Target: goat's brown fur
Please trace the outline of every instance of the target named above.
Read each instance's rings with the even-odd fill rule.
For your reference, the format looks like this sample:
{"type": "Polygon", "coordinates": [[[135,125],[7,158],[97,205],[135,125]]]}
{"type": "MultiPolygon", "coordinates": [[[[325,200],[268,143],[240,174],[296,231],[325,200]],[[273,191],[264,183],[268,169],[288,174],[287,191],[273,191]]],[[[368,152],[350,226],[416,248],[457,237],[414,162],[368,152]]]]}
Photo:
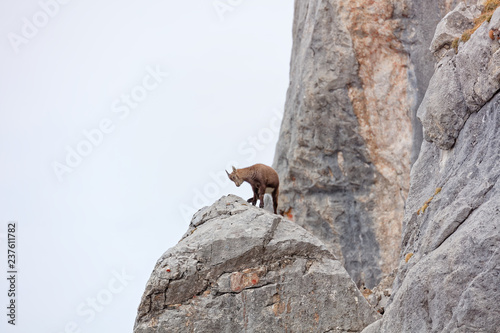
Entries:
{"type": "Polygon", "coordinates": [[[247,168],[237,169],[233,166],[233,170],[231,174],[226,171],[230,180],[234,182],[238,187],[245,181],[251,185],[254,194],[253,197],[246,200],[256,206],[257,200],[260,200],[260,208],[264,208],[264,197],[265,193],[271,191],[274,213],[277,213],[278,198],[279,190],[279,178],[277,172],[272,168],[263,164],[256,164],[247,168]]]}

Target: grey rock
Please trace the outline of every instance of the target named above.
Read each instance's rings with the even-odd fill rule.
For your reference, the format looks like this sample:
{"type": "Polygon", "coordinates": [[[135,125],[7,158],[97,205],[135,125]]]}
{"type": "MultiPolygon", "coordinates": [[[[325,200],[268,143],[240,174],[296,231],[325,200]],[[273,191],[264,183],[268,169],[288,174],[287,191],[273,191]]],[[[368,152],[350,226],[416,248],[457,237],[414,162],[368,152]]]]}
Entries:
{"type": "Polygon", "coordinates": [[[427,141],[434,142],[442,149],[448,149],[452,147],[458,135],[469,115],[469,111],[466,104],[461,85],[455,57],[444,57],[437,66],[436,75],[433,76],[429,84],[428,90],[421,105],[420,106],[417,115],[421,120],[424,128],[424,136],[427,141]]]}
{"type": "Polygon", "coordinates": [[[440,149],[450,149],[454,144],[456,138],[470,114],[476,111],[489,100],[500,88],[500,54],[498,42],[490,40],[488,33],[490,29],[500,27],[500,11],[496,10],[490,22],[483,23],[471,37],[469,41],[460,44],[456,56],[453,50],[448,51],[438,64],[435,74],[431,80],[424,100],[420,106],[417,115],[421,119],[424,129],[424,136],[427,141],[434,142],[440,149]]]}
{"type": "Polygon", "coordinates": [[[375,322],[366,327],[362,332],[363,333],[379,333],[383,332],[381,330],[382,320],[379,320],[375,322]]]}
{"type": "Polygon", "coordinates": [[[332,1],[296,1],[293,35],[294,39],[290,75],[290,83],[280,135],[276,150],[274,166],[280,176],[280,207],[298,224],[308,230],[325,243],[336,257],[342,259],[346,268],[356,282],[366,279],[371,286],[377,283],[381,273],[378,263],[380,258],[368,206],[355,198],[369,194],[368,187],[373,184],[375,172],[363,139],[358,131],[358,122],[351,104],[348,85],[358,81],[357,73],[358,65],[349,32],[341,21],[338,4],[332,1]]]}
{"type": "MultiPolygon", "coordinates": [[[[296,1],[293,34],[290,80],[282,125],[273,165],[280,175],[281,183],[279,205],[286,215],[319,238],[342,262],[357,285],[372,288],[395,268],[398,257],[404,206],[409,187],[410,167],[418,155],[423,137],[420,122],[416,114],[434,69],[434,58],[429,50],[434,30],[440,19],[459,1],[441,0],[419,0],[362,2],[349,0],[296,1]]],[[[452,137],[458,133],[454,132],[447,135],[452,137]]]]}
{"type": "MultiPolygon", "coordinates": [[[[464,99],[462,103],[469,111],[457,132],[454,144],[450,149],[444,151],[437,141],[423,143],[420,155],[412,169],[410,193],[407,201],[403,224],[402,247],[397,275],[393,287],[392,301],[381,320],[367,327],[363,332],[500,332],[500,288],[498,283],[500,275],[500,175],[500,137],[497,132],[500,127],[500,95],[494,91],[497,83],[488,79],[493,74],[487,70],[498,47],[497,42],[489,40],[486,44],[489,28],[498,24],[499,10],[489,22],[480,27],[468,42],[460,45],[458,54],[445,60],[455,62],[455,73],[450,74],[451,69],[438,68],[432,81],[443,82],[452,77],[459,82],[464,99]],[[486,93],[480,97],[471,95],[474,88],[486,93]],[[464,73],[473,84],[465,84],[464,73]],[[479,65],[473,64],[474,57],[479,65]]],[[[430,94],[437,104],[441,95],[441,105],[447,105],[445,99],[451,95],[446,89],[441,89],[439,94],[429,89],[422,105],[429,114],[430,94]]],[[[436,109],[432,112],[443,112],[442,117],[453,117],[454,108],[436,109]]],[[[447,84],[448,89],[457,90],[453,85],[447,84]]],[[[424,121],[424,131],[428,130],[424,121]]]]}
{"type": "Polygon", "coordinates": [[[500,332],[499,303],[495,300],[500,298],[498,282],[500,274],[500,187],[498,180],[500,173],[500,160],[498,155],[500,140],[497,134],[500,127],[500,96],[497,96],[477,113],[470,116],[461,132],[453,149],[445,152],[432,143],[424,143],[421,155],[414,167],[410,194],[404,223],[403,248],[398,275],[394,286],[395,296],[381,322],[374,325],[381,327],[373,331],[367,328],[364,332],[500,332]],[[433,196],[426,210],[422,214],[421,207],[433,196]],[[403,258],[408,253],[414,253],[407,263],[403,258]],[[435,194],[437,188],[443,188],[439,193],[435,194]]]}
{"type": "Polygon", "coordinates": [[[140,304],[134,330],[135,333],[187,332],[336,332],[358,332],[379,317],[369,305],[342,266],[319,240],[298,225],[260,208],[252,206],[239,197],[228,195],[195,214],[189,231],[178,244],[164,253],[157,263],[148,283],[140,304]]]}
{"type": "Polygon", "coordinates": [[[460,44],[456,60],[457,67],[459,71],[460,81],[465,99],[466,105],[471,113],[479,110],[486,102],[490,100],[500,87],[500,46],[498,41],[492,41],[489,37],[489,29],[500,29],[500,11],[496,10],[491,18],[490,22],[484,22],[471,37],[468,42],[460,44]]]}
{"type": "Polygon", "coordinates": [[[395,271],[385,277],[375,288],[371,289],[365,288],[360,288],[363,294],[373,308],[379,313],[383,314],[390,301],[390,298],[392,294],[392,287],[395,277],[396,271],[395,271]]]}
{"type": "Polygon", "coordinates": [[[454,39],[461,37],[464,31],[473,28],[474,25],[473,20],[480,15],[481,11],[476,5],[469,6],[462,2],[446,15],[438,24],[432,41],[430,47],[430,51],[439,57],[441,55],[451,48],[451,45],[454,39]]]}
{"type": "Polygon", "coordinates": [[[422,101],[434,72],[434,65],[435,59],[429,48],[433,38],[436,27],[442,18],[458,4],[465,1],[468,5],[476,4],[476,0],[470,0],[466,1],[460,0],[405,0],[394,2],[394,18],[400,21],[400,26],[394,32],[404,46],[410,60],[408,67],[408,95],[411,96],[410,101],[410,106],[412,126],[412,144],[410,160],[412,165],[418,157],[423,139],[423,135],[422,126],[417,116],[417,110],[422,101]]]}

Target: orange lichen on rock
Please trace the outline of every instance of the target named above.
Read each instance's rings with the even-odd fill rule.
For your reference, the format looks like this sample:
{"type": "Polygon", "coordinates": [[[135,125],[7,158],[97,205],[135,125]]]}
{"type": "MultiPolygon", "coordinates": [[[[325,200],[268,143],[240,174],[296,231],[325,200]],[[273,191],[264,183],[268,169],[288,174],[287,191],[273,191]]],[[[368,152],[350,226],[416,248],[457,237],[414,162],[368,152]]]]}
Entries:
{"type": "Polygon", "coordinates": [[[281,215],[293,221],[293,219],[292,208],[290,207],[286,210],[282,211],[281,215]]]}
{"type": "MultiPolygon", "coordinates": [[[[461,38],[462,41],[465,42],[469,40],[471,35],[486,21],[489,22],[496,8],[500,6],[500,0],[488,0],[485,4],[482,11],[480,16],[474,19],[474,27],[465,31],[462,35],[461,38]]],[[[498,32],[499,31],[491,30],[489,32],[489,36],[492,40],[499,39],[498,32]]]]}
{"type": "Polygon", "coordinates": [[[421,208],[417,211],[417,215],[420,215],[421,212],[423,214],[428,207],[431,202],[438,193],[440,193],[442,188],[441,187],[437,187],[439,188],[436,188],[434,195],[427,200],[421,208]]]}
{"type": "Polygon", "coordinates": [[[273,313],[274,313],[276,317],[286,312],[287,313],[291,313],[291,300],[289,299],[287,304],[285,301],[281,300],[281,297],[279,293],[279,288],[277,292],[277,293],[273,295],[273,300],[274,304],[272,306],[273,313]]]}
{"type": "MultiPolygon", "coordinates": [[[[373,214],[376,238],[380,246],[382,270],[387,275],[393,270],[399,254],[399,242],[404,211],[404,199],[408,193],[410,169],[411,135],[412,131],[410,105],[407,86],[409,62],[409,58],[402,43],[396,36],[395,31],[401,28],[400,23],[394,16],[394,5],[392,0],[373,1],[359,0],[340,0],[339,5],[342,19],[350,34],[358,65],[359,84],[351,83],[348,87],[348,95],[359,124],[359,132],[366,144],[371,161],[378,172],[369,196],[375,199],[373,214]]],[[[366,198],[355,198],[360,201],[366,198]]]]}
{"type": "Polygon", "coordinates": [[[282,302],[277,303],[273,304],[272,308],[274,313],[276,316],[280,315],[285,312],[286,308],[286,303],[282,302]]]}
{"type": "Polygon", "coordinates": [[[428,203],[426,203],[422,206],[421,211],[423,214],[428,207],[428,203]]]}
{"type": "Polygon", "coordinates": [[[405,263],[409,263],[408,262],[413,255],[413,253],[408,253],[407,255],[406,253],[405,259],[405,263]]]}
{"type": "Polygon", "coordinates": [[[253,286],[259,283],[261,276],[265,275],[266,271],[265,268],[254,268],[250,269],[246,269],[241,272],[235,272],[231,274],[230,279],[230,285],[232,291],[239,292],[246,288],[253,286]]]}

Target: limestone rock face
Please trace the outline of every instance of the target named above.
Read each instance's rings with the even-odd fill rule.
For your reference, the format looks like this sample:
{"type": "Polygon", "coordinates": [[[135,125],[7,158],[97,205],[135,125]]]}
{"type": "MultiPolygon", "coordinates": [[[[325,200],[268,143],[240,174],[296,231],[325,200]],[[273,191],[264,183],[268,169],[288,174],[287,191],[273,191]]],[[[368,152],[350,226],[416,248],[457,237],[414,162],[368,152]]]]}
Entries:
{"type": "Polygon", "coordinates": [[[474,5],[468,6],[462,1],[458,6],[446,15],[439,23],[436,28],[435,34],[430,46],[430,51],[438,56],[446,52],[446,50],[450,49],[452,43],[455,38],[460,38],[465,30],[472,28],[474,25],[473,20],[480,15],[479,7],[474,5]]]}
{"type": "Polygon", "coordinates": [[[158,261],[148,282],[140,304],[134,330],[135,333],[210,332],[358,332],[380,317],[369,305],[342,266],[319,240],[298,225],[281,217],[250,205],[241,198],[230,195],[199,211],[193,218],[190,229],[178,244],[164,253],[158,261]]]}
{"type": "Polygon", "coordinates": [[[411,161],[416,159],[422,138],[416,111],[429,80],[434,66],[432,54],[428,50],[435,26],[446,13],[452,1],[421,0],[417,1],[308,0],[296,1],[294,22],[290,82],[280,136],[277,146],[274,167],[280,175],[281,184],[279,205],[286,215],[319,238],[342,262],[356,283],[371,288],[394,269],[398,260],[400,239],[405,200],[408,192],[411,161]]]}
{"type": "Polygon", "coordinates": [[[452,147],[465,122],[470,114],[479,110],[500,88],[500,60],[499,43],[490,39],[488,33],[490,29],[498,29],[500,25],[500,12],[496,11],[489,23],[485,22],[482,26],[478,28],[469,41],[460,45],[456,56],[454,50],[449,50],[437,65],[436,73],[431,80],[424,101],[417,112],[424,126],[424,135],[426,140],[433,142],[441,149],[448,149],[452,147]]]}
{"type": "MultiPolygon", "coordinates": [[[[499,88],[495,63],[499,52],[499,44],[488,37],[489,29],[500,25],[500,11],[497,9],[489,23],[485,23],[474,33],[469,41],[459,46],[458,54],[448,54],[438,67],[431,81],[444,83],[453,81],[458,83],[441,87],[431,84],[421,107],[425,109],[424,117],[436,117],[436,113],[442,114],[437,119],[459,119],[454,121],[439,123],[444,129],[456,123],[453,144],[448,150],[436,141],[423,143],[419,159],[414,164],[411,175],[411,185],[403,223],[402,249],[397,276],[393,288],[392,302],[386,310],[383,319],[369,326],[362,332],[500,332],[500,287],[498,282],[500,275],[500,169],[500,137],[498,133],[500,126],[500,101],[499,88]],[[454,101],[456,107],[450,108],[447,99],[456,94],[464,97],[454,101]],[[438,94],[431,87],[440,88],[438,94]],[[456,111],[467,110],[465,114],[456,111]]],[[[423,120],[424,132],[434,132],[432,124],[423,120]]]]}

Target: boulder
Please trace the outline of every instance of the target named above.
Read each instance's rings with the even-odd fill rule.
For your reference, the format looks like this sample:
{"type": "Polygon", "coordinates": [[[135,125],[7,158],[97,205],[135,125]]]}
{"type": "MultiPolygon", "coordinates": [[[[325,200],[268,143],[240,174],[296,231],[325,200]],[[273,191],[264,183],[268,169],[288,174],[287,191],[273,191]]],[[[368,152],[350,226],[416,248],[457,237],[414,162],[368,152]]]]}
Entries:
{"type": "Polygon", "coordinates": [[[318,239],[296,224],[284,218],[253,206],[237,196],[229,195],[196,213],[188,231],[181,241],[162,255],[158,261],[148,282],[140,304],[134,329],[134,333],[191,332],[358,332],[380,316],[371,308],[340,263],[318,239]]]}

